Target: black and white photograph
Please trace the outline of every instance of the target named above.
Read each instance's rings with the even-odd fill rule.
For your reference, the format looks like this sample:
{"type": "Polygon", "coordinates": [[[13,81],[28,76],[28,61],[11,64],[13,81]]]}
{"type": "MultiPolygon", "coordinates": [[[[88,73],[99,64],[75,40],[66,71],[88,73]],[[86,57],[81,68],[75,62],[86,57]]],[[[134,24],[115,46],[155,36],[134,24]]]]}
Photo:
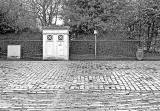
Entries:
{"type": "Polygon", "coordinates": [[[160,0],[0,0],[0,111],[160,111],[160,0]]]}

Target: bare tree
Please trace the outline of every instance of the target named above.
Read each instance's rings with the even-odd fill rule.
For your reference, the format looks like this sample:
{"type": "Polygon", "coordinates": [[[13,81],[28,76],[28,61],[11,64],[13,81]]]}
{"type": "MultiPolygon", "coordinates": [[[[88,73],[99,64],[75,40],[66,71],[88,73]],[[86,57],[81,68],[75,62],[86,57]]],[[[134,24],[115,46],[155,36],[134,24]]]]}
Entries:
{"type": "Polygon", "coordinates": [[[53,24],[53,18],[56,17],[57,17],[59,10],[59,9],[61,5],[61,0],[29,0],[30,4],[31,7],[33,12],[34,12],[35,17],[39,19],[41,23],[42,26],[48,26],[52,24],[53,24]]]}

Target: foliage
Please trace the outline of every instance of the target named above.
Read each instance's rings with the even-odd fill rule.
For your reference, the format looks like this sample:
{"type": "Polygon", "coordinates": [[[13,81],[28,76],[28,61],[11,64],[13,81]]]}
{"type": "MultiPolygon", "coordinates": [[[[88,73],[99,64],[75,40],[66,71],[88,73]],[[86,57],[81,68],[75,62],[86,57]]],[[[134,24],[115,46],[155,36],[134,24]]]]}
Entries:
{"type": "Polygon", "coordinates": [[[130,20],[130,22],[128,22],[128,27],[129,25],[130,30],[132,33],[132,37],[132,38],[139,39],[143,40],[143,42],[142,46],[145,46],[147,51],[151,51],[149,50],[153,47],[150,45],[155,44],[156,46],[156,42],[158,38],[158,31],[160,28],[160,6],[159,8],[160,1],[154,0],[145,0],[147,1],[141,0],[141,3],[139,0],[138,5],[138,11],[134,13],[138,14],[137,15],[136,20],[135,18],[130,20]],[[137,36],[133,36],[133,35],[135,35],[137,36]]]}
{"type": "Polygon", "coordinates": [[[64,2],[63,9],[63,15],[66,24],[71,26],[71,29],[73,33],[86,33],[93,34],[93,29],[98,29],[99,31],[114,30],[116,30],[115,29],[128,31],[130,33],[129,38],[140,40],[143,40],[141,46],[145,46],[148,52],[152,47],[152,44],[156,44],[158,42],[156,42],[158,38],[158,30],[160,30],[160,1],[158,0],[67,0],[64,2]]]}
{"type": "Polygon", "coordinates": [[[127,2],[125,1],[127,0],[67,0],[64,2],[63,13],[65,15],[63,15],[66,24],[71,26],[71,28],[78,30],[82,32],[93,33],[93,30],[96,29],[102,30],[113,29],[120,25],[119,15],[121,10],[123,10],[123,9],[127,2]]]}
{"type": "Polygon", "coordinates": [[[26,28],[35,28],[35,20],[32,16],[31,18],[29,11],[26,8],[25,4],[24,4],[23,0],[1,0],[0,3],[0,29],[1,29],[0,33],[15,32],[21,31],[22,30],[26,28]]]}
{"type": "MultiPolygon", "coordinates": [[[[33,13],[34,13],[36,19],[37,17],[39,21],[40,20],[42,26],[48,26],[53,24],[53,18],[57,18],[58,15],[60,11],[61,1],[62,0],[28,0],[28,2],[33,13]]],[[[56,19],[55,22],[54,24],[56,24],[56,19]]]]}
{"type": "MultiPolygon", "coordinates": [[[[53,24],[53,20],[54,16],[56,18],[60,11],[59,9],[60,7],[61,0],[1,0],[0,3],[0,33],[14,32],[18,32],[23,30],[25,29],[29,29],[34,30],[37,28],[37,24],[39,24],[39,21],[42,26],[47,26],[53,24]]],[[[56,25],[56,21],[55,19],[55,23],[56,25]]]]}

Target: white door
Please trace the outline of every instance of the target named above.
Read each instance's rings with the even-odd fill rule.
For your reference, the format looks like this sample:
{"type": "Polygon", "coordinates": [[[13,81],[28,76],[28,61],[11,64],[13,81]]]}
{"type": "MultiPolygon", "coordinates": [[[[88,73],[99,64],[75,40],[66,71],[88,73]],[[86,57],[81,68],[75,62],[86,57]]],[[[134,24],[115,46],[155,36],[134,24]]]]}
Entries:
{"type": "Polygon", "coordinates": [[[57,50],[57,56],[61,58],[62,57],[64,56],[64,39],[63,35],[58,35],[58,39],[57,50]]]}
{"type": "Polygon", "coordinates": [[[53,35],[49,35],[47,36],[46,47],[46,54],[48,57],[52,57],[54,53],[54,48],[53,35]]]}
{"type": "Polygon", "coordinates": [[[46,50],[47,48],[46,52],[47,51],[46,53],[48,57],[49,55],[49,57],[53,56],[54,50],[53,44],[54,46],[53,42],[48,42],[47,45],[46,50]]]}
{"type": "Polygon", "coordinates": [[[64,42],[58,42],[58,46],[57,50],[58,54],[58,57],[60,57],[64,56],[64,42]]]}

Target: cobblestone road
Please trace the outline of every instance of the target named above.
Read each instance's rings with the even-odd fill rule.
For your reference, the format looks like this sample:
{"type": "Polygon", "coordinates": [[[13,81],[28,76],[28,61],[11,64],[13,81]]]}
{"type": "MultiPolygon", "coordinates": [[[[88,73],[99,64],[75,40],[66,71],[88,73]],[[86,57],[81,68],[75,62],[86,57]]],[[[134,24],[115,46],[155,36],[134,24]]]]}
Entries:
{"type": "Polygon", "coordinates": [[[153,111],[160,111],[160,62],[152,61],[1,61],[0,64],[0,111],[65,111],[153,111]]]}

